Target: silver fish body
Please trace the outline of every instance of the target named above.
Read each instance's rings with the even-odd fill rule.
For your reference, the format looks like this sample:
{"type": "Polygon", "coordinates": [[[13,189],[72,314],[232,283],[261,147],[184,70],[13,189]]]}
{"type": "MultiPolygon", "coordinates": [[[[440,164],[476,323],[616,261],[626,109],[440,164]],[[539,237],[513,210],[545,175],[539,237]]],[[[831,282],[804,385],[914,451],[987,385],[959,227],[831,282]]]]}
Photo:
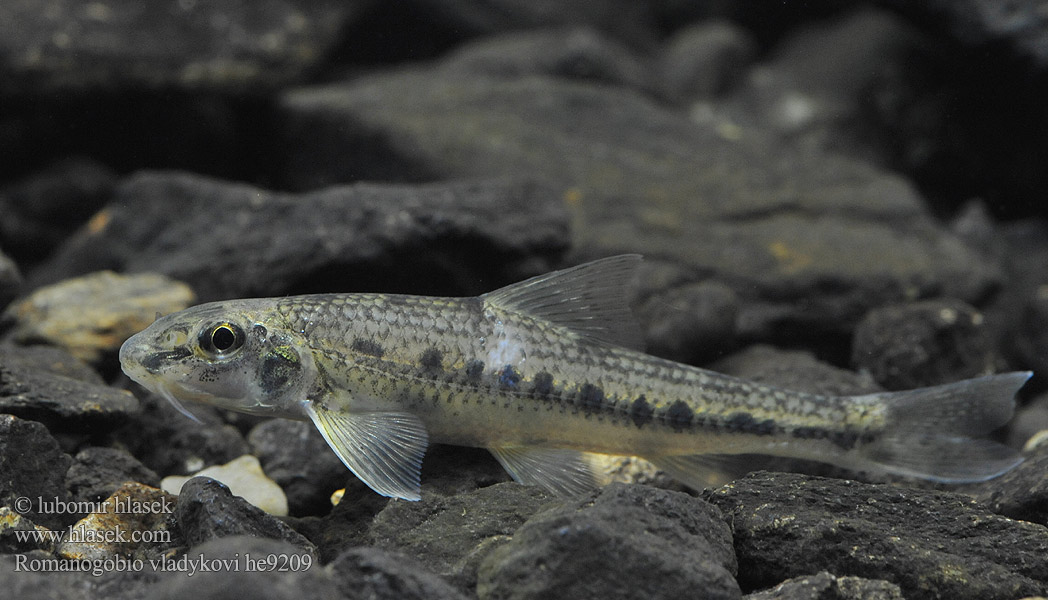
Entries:
{"type": "Polygon", "coordinates": [[[1013,450],[979,437],[1010,419],[1014,395],[1031,374],[1011,373],[918,390],[847,397],[831,397],[784,390],[661,359],[632,349],[639,338],[623,294],[640,258],[626,254],[537,277],[476,298],[440,298],[379,294],[330,294],[210,303],[162,318],[126,342],[120,353],[122,368],[134,380],[174,402],[196,400],[239,411],[312,420],[344,463],[376,492],[399,498],[419,499],[421,457],[431,441],[488,448],[516,480],[571,494],[594,485],[586,453],[643,456],[686,483],[699,485],[716,456],[758,454],[812,459],[855,469],[891,472],[943,481],[973,481],[997,476],[1022,460],[1013,450]]]}

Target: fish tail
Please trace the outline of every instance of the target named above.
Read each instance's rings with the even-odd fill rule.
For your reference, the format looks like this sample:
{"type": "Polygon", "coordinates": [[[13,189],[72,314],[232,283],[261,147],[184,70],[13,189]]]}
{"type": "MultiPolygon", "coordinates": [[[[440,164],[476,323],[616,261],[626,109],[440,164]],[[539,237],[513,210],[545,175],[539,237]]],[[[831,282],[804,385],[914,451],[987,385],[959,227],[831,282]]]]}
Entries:
{"type": "Polygon", "coordinates": [[[979,438],[1002,426],[1012,417],[1017,392],[1031,376],[1032,372],[1013,372],[981,377],[948,384],[897,392],[882,393],[856,397],[857,402],[884,402],[886,418],[883,434],[857,448],[859,462],[890,473],[947,483],[958,483],[984,481],[1001,475],[1024,460],[1016,450],[991,440],[979,438]]]}

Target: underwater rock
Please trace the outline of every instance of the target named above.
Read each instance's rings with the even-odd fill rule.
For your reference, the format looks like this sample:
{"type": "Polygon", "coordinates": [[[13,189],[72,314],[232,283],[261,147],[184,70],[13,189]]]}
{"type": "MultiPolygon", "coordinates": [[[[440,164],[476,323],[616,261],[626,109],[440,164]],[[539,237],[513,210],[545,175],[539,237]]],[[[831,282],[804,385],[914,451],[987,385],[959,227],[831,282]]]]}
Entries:
{"type": "Polygon", "coordinates": [[[135,482],[158,489],[161,480],[156,473],[146,467],[133,456],[124,450],[116,448],[89,446],[79,451],[74,458],[74,462],[66,473],[66,485],[75,501],[101,502],[113,494],[127,482],[135,482]]]}
{"type": "Polygon", "coordinates": [[[297,516],[326,514],[331,508],[330,498],[333,492],[344,486],[349,478],[354,477],[328,445],[312,423],[282,419],[269,419],[255,426],[247,436],[247,440],[267,475],[281,487],[287,498],[287,512],[297,516]]]}
{"type": "Polygon", "coordinates": [[[1001,280],[998,266],[968,248],[925,210],[922,198],[908,182],[886,171],[836,153],[800,148],[761,129],[698,123],[632,90],[539,76],[510,79],[479,76],[451,76],[436,70],[403,69],[358,78],[348,83],[299,88],[285,93],[280,99],[285,142],[298,150],[284,165],[284,184],[301,189],[365,178],[395,177],[413,179],[541,175],[552,187],[551,196],[572,211],[574,260],[624,252],[643,252],[651,262],[677,266],[693,281],[718,280],[739,295],[739,334],[762,339],[805,340],[831,333],[845,335],[868,310],[884,303],[944,293],[974,303],[1001,280]]]}
{"type": "Polygon", "coordinates": [[[869,312],[858,325],[854,334],[851,359],[853,368],[869,373],[878,384],[889,390],[905,390],[957,381],[991,373],[995,370],[997,359],[992,337],[983,314],[967,303],[946,298],[903,304],[882,306],[869,312]]]}
{"type": "Polygon", "coordinates": [[[9,335],[16,343],[43,343],[62,347],[79,359],[89,363],[97,363],[105,356],[114,356],[124,340],[151,324],[158,314],[166,314],[186,308],[196,300],[192,291],[186,284],[155,274],[122,275],[109,271],[100,271],[37,289],[26,298],[9,306],[1,318],[14,323],[9,335]]]}
{"type": "Polygon", "coordinates": [[[591,29],[579,28],[563,30],[540,30],[508,33],[463,44],[442,59],[439,69],[451,73],[455,72],[498,77],[513,78],[531,75],[547,75],[566,79],[625,86],[640,90],[650,90],[653,86],[649,66],[628,48],[591,29]]]}
{"type": "Polygon", "coordinates": [[[494,548],[508,540],[515,530],[553,498],[540,489],[512,483],[503,483],[450,497],[428,496],[424,480],[421,502],[388,502],[383,510],[376,515],[367,534],[368,544],[407,555],[464,591],[474,590],[477,579],[477,569],[482,559],[494,548]]]}
{"type": "Polygon", "coordinates": [[[904,600],[900,588],[896,585],[886,581],[845,576],[839,577],[826,572],[821,572],[816,574],[789,579],[773,588],[744,596],[744,600],[904,600]]]}
{"type": "Polygon", "coordinates": [[[193,548],[184,556],[167,562],[169,572],[154,586],[148,589],[148,597],[169,600],[192,598],[196,600],[220,600],[230,598],[250,598],[254,600],[301,600],[305,598],[321,600],[338,600],[355,597],[352,590],[339,589],[333,579],[319,563],[299,546],[285,541],[240,535],[235,535],[205,542],[193,548]],[[192,570],[194,565],[208,568],[192,570]]]}
{"type": "Polygon", "coordinates": [[[354,590],[353,596],[372,600],[465,600],[469,597],[428,571],[419,563],[406,556],[372,547],[359,547],[348,549],[325,567],[341,590],[354,590]]]}
{"type": "Polygon", "coordinates": [[[685,597],[739,598],[741,594],[733,576],[737,567],[732,546],[732,535],[719,510],[702,500],[683,493],[638,486],[612,484],[596,493],[535,515],[513,534],[513,539],[492,551],[481,564],[476,592],[481,600],[540,598],[635,598],[639,589],[647,599],[677,599],[685,597]]]}
{"type": "Polygon", "coordinates": [[[196,403],[189,408],[199,421],[194,421],[182,414],[167,401],[152,395],[145,395],[141,402],[141,411],[130,419],[128,423],[113,433],[114,438],[146,466],[160,476],[176,474],[185,475],[198,471],[208,465],[226,463],[251,451],[239,429],[222,421],[214,408],[196,403]],[[156,440],[163,440],[162,445],[156,440]]]}
{"type": "Polygon", "coordinates": [[[757,57],[758,44],[751,34],[741,27],[725,20],[711,20],[692,25],[679,30],[667,41],[660,58],[660,85],[668,98],[680,104],[709,99],[722,95],[740,83],[744,75],[757,57]]]}
{"type": "Polygon", "coordinates": [[[71,458],[60,449],[58,443],[41,423],[22,419],[8,414],[0,414],[0,506],[11,507],[34,523],[52,529],[59,529],[75,520],[77,515],[50,509],[46,503],[54,500],[56,504],[68,502],[69,497],[64,480],[66,471],[72,462],[71,458]]]}
{"type": "Polygon", "coordinates": [[[776,585],[785,579],[820,571],[887,581],[897,584],[906,598],[927,599],[947,597],[959,599],[1001,600],[1042,594],[1048,574],[1048,528],[999,516],[966,495],[793,474],[760,472],[738,480],[707,495],[709,500],[721,509],[732,526],[739,565],[738,580],[743,589],[752,590],[776,585]]]}
{"type": "Polygon", "coordinates": [[[2,252],[0,252],[0,309],[7,305],[17,294],[22,283],[22,276],[17,266],[14,261],[2,252]]]}
{"type": "Polygon", "coordinates": [[[168,548],[179,545],[169,529],[170,518],[175,508],[176,497],[159,489],[129,481],[98,505],[98,510],[92,511],[70,528],[64,539],[56,546],[56,555],[69,560],[102,560],[119,555],[128,558],[145,560],[159,556],[168,548]]]}
{"type": "Polygon", "coordinates": [[[0,192],[0,243],[20,264],[30,267],[41,261],[80,226],[89,221],[90,217],[105,203],[111,193],[117,177],[113,171],[96,160],[83,157],[61,159],[12,183],[2,186],[0,192]]]}
{"type": "Polygon", "coordinates": [[[252,505],[242,498],[232,494],[227,486],[208,477],[193,477],[182,486],[174,513],[178,528],[187,545],[193,547],[213,539],[243,535],[281,540],[291,544],[315,558],[317,549],[307,539],[283,522],[252,505]]]}
{"type": "Polygon", "coordinates": [[[10,0],[5,7],[6,18],[0,22],[0,69],[6,74],[4,93],[49,92],[97,87],[178,88],[224,92],[259,91],[291,81],[317,63],[336,41],[341,27],[368,2],[314,2],[286,0],[251,9],[234,4],[174,3],[164,0],[120,0],[86,5],[70,0],[42,4],[33,0],[10,0]]]}
{"type": "Polygon", "coordinates": [[[190,284],[202,301],[223,298],[269,296],[291,293],[353,291],[400,291],[421,294],[482,293],[507,282],[548,270],[568,245],[568,217],[554,190],[522,180],[492,180],[419,185],[365,184],[329,188],[303,194],[280,193],[190,174],[148,172],[130,177],[118,186],[113,200],[104,210],[106,226],[96,229],[83,229],[47,263],[45,279],[107,268],[133,272],[158,272],[190,284]],[[172,214],[172,206],[178,206],[177,219],[172,214]]]}
{"type": "Polygon", "coordinates": [[[57,355],[59,368],[71,360],[65,353],[25,349],[5,344],[0,346],[0,411],[41,422],[64,431],[87,431],[98,432],[115,428],[123,423],[138,410],[138,402],[130,393],[95,382],[78,379],[51,371],[51,361],[57,355]]]}

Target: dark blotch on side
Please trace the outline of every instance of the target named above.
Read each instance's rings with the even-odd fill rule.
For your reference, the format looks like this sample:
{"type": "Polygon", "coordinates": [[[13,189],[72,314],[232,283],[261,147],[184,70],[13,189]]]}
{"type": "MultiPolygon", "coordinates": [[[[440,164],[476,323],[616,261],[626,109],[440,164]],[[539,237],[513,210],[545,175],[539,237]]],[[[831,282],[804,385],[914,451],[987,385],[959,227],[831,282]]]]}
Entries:
{"type": "Polygon", "coordinates": [[[691,426],[694,416],[692,409],[682,400],[677,400],[671,404],[665,412],[663,416],[668,425],[678,432],[685,430],[691,426]]]}
{"type": "Polygon", "coordinates": [[[280,347],[266,354],[259,369],[259,376],[263,392],[270,392],[277,391],[284,387],[300,371],[300,364],[297,353],[287,347],[280,347]]]}
{"type": "Polygon", "coordinates": [[[593,412],[601,409],[604,402],[604,393],[601,388],[592,384],[586,383],[579,388],[578,405],[586,412],[593,412]]]}
{"type": "Polygon", "coordinates": [[[542,371],[534,376],[532,392],[536,395],[542,397],[547,397],[553,393],[553,378],[551,374],[545,371],[542,371]]]}
{"type": "Polygon", "coordinates": [[[473,359],[466,362],[465,367],[465,373],[467,380],[474,383],[479,382],[482,376],[485,366],[485,362],[475,359],[473,359]]]}
{"type": "Polygon", "coordinates": [[[423,367],[432,370],[440,371],[443,370],[443,353],[436,348],[431,347],[425,350],[420,357],[420,362],[423,367]]]}
{"type": "Polygon", "coordinates": [[[725,424],[728,430],[742,432],[759,435],[770,435],[776,431],[777,425],[773,419],[768,419],[761,421],[756,420],[753,416],[748,413],[742,412],[736,412],[728,416],[725,424]]]}
{"type": "Polygon", "coordinates": [[[384,355],[385,351],[381,345],[374,341],[362,338],[355,338],[350,346],[352,350],[378,358],[380,358],[384,355]]]}
{"type": "Polygon", "coordinates": [[[504,390],[516,390],[521,379],[519,372],[510,365],[506,365],[502,370],[499,375],[498,383],[500,388],[504,390]]]}
{"type": "Polygon", "coordinates": [[[629,415],[635,425],[639,428],[650,423],[653,419],[654,407],[648,403],[645,396],[641,395],[632,402],[629,411],[629,415]]]}

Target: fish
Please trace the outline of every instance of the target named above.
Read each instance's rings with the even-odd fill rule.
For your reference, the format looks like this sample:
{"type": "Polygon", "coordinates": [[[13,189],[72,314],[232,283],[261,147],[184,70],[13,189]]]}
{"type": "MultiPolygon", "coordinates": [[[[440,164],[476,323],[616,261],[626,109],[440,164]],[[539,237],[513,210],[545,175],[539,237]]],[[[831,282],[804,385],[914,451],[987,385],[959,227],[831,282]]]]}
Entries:
{"type": "Polygon", "coordinates": [[[1033,374],[1027,371],[991,375],[920,389],[849,396],[821,395],[784,389],[645,354],[640,329],[629,308],[630,287],[642,257],[620,254],[545,274],[476,297],[435,297],[374,293],[335,293],[209,302],[161,317],[121,345],[118,358],[126,376],[191,415],[182,402],[197,402],[244,413],[311,421],[348,469],[378,494],[410,501],[421,499],[421,465],[428,446],[435,443],[487,448],[515,481],[563,495],[581,494],[599,484],[592,455],[640,456],[685,484],[700,489],[712,469],[752,455],[808,459],[860,472],[893,474],[947,483],[991,480],[1024,460],[1016,450],[985,437],[1011,419],[1017,392],[1033,374]]]}

